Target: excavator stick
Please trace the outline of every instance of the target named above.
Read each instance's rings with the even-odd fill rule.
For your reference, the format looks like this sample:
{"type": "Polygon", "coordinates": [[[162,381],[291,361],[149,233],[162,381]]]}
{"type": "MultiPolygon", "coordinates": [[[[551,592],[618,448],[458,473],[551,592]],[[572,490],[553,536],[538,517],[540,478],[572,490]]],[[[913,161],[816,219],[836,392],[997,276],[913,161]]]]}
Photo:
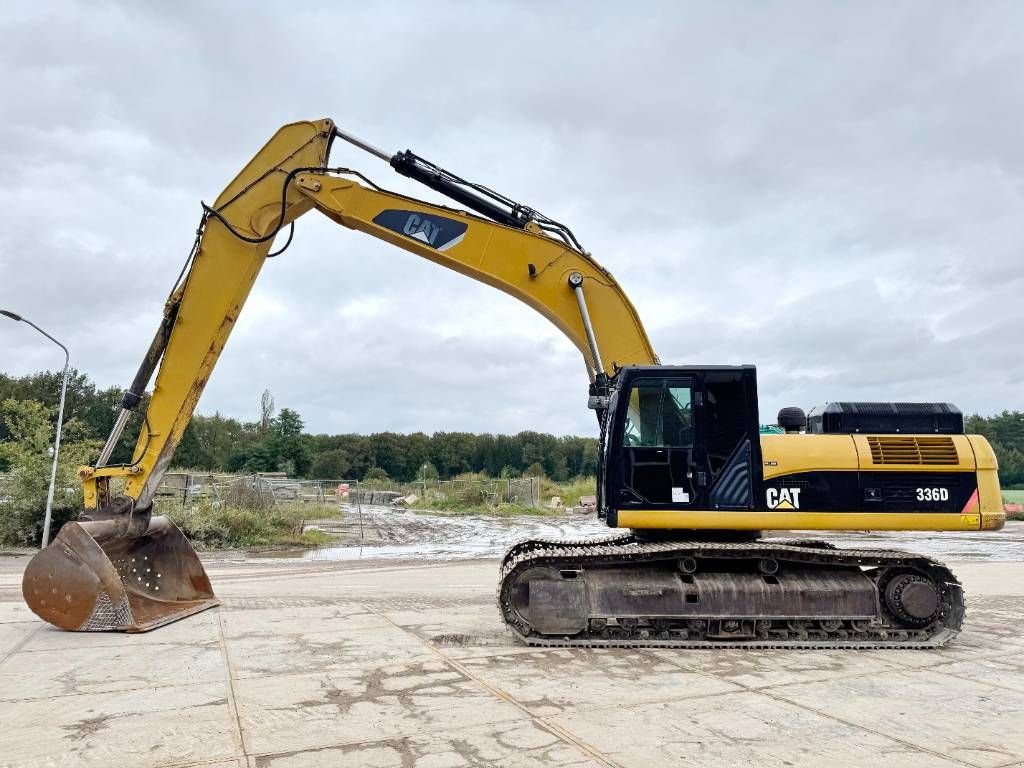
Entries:
{"type": "Polygon", "coordinates": [[[30,609],[47,622],[66,630],[144,632],[218,605],[205,571],[195,551],[183,533],[165,516],[152,517],[141,534],[131,532],[116,519],[70,522],[63,526],[54,541],[31,560],[23,576],[23,595],[30,609]]]}
{"type": "Polygon", "coordinates": [[[151,517],[153,497],[239,313],[279,231],[314,205],[292,182],[299,169],[323,169],[335,131],[331,120],[294,123],[281,128],[205,211],[187,262],[165,304],[163,317],[150,346],[122,400],[120,413],[94,467],[81,467],[85,507],[82,519],[65,525],[53,542],[30,561],[23,579],[23,594],[30,608],[43,619],[66,630],[147,631],[218,604],[199,558],[182,532],[165,517],[151,517]],[[140,403],[155,371],[156,379],[130,465],[110,465],[111,456],[132,413],[140,403]]]}

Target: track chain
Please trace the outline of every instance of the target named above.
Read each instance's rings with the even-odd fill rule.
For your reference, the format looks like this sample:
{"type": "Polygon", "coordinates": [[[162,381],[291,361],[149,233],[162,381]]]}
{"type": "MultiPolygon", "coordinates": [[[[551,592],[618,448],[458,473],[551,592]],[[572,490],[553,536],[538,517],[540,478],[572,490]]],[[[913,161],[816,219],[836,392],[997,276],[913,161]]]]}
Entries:
{"type": "Polygon", "coordinates": [[[812,540],[761,540],[753,542],[639,541],[631,534],[619,534],[604,538],[571,540],[535,539],[517,543],[507,552],[501,563],[497,600],[502,619],[523,642],[537,647],[618,647],[772,649],[924,649],[940,647],[956,636],[962,623],[964,607],[962,589],[955,575],[941,562],[915,553],[891,550],[839,549],[827,542],[812,540]],[[743,559],[769,557],[785,561],[828,566],[907,567],[928,573],[941,588],[940,603],[945,608],[932,624],[922,629],[875,628],[849,636],[850,632],[813,629],[791,638],[772,637],[753,640],[733,640],[667,637],[670,633],[653,631],[609,637],[590,633],[568,637],[537,636],[513,609],[508,592],[518,571],[539,565],[570,566],[640,564],[686,556],[722,559],[743,559]]]}
{"type": "Polygon", "coordinates": [[[631,532],[620,531],[616,533],[597,537],[573,539],[541,538],[533,538],[523,539],[512,544],[504,555],[498,570],[504,572],[505,567],[512,559],[517,558],[524,554],[547,551],[569,547],[587,547],[596,545],[615,544],[622,544],[637,540],[631,532]]]}

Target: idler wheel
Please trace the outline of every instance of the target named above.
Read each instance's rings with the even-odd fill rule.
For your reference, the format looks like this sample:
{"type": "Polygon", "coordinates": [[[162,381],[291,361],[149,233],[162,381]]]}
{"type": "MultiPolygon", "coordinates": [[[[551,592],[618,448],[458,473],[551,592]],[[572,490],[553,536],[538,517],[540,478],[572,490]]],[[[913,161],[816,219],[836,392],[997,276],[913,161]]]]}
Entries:
{"type": "Polygon", "coordinates": [[[886,586],[884,594],[886,607],[897,617],[912,626],[921,627],[930,623],[938,609],[940,600],[938,586],[930,579],[917,573],[903,573],[892,578],[886,586]]]}
{"type": "Polygon", "coordinates": [[[677,564],[680,571],[685,574],[694,574],[698,568],[698,563],[695,558],[688,556],[684,556],[678,560],[677,564]]]}
{"type": "Polygon", "coordinates": [[[582,579],[565,577],[572,572],[545,565],[538,565],[528,568],[518,575],[510,591],[511,607],[520,631],[525,633],[531,630],[543,635],[571,636],[584,631],[589,623],[585,587],[582,579]]]}

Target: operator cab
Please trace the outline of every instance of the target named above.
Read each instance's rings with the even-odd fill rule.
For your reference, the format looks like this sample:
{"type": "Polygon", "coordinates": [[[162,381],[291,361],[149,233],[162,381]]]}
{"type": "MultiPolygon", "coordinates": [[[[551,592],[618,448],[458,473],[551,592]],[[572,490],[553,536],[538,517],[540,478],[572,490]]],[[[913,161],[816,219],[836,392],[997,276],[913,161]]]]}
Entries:
{"type": "Polygon", "coordinates": [[[753,510],[761,494],[755,485],[761,485],[761,462],[755,367],[750,365],[697,367],[651,366],[623,368],[615,377],[610,394],[601,492],[609,524],[614,526],[618,510],[753,510]]]}

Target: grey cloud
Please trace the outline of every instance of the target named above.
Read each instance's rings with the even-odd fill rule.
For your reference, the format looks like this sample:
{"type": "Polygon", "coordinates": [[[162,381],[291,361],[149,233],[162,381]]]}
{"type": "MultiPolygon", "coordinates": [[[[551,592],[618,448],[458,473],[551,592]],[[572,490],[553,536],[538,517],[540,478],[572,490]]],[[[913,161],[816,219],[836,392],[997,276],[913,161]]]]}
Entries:
{"type": "MultiPolygon", "coordinates": [[[[849,398],[950,400],[982,412],[1024,407],[1020,393],[1024,225],[1024,172],[1021,11],[1017,4],[654,4],[642,5],[386,3],[361,8],[267,3],[90,4],[9,3],[0,12],[0,94],[8,108],[0,125],[0,206],[0,304],[23,312],[70,343],[78,365],[103,385],[127,383],[158,319],[160,308],[192,240],[202,198],[210,201],[280,123],[326,115],[384,148],[409,148],[564,220],[628,290],[664,362],[757,362],[764,419],[783,405],[849,398]]],[[[313,431],[446,429],[594,432],[579,355],[547,322],[513,300],[374,241],[307,216],[289,253],[266,267],[199,407],[252,419],[263,387],[302,412],[313,431]]],[[[50,351],[16,325],[0,323],[0,369],[17,374],[56,364],[50,351]]],[[[334,160],[358,167],[388,187],[434,199],[371,158],[339,145],[334,160]]]]}

